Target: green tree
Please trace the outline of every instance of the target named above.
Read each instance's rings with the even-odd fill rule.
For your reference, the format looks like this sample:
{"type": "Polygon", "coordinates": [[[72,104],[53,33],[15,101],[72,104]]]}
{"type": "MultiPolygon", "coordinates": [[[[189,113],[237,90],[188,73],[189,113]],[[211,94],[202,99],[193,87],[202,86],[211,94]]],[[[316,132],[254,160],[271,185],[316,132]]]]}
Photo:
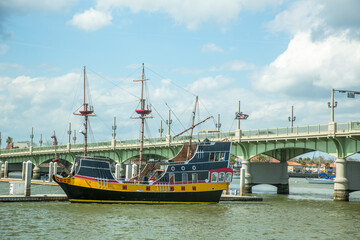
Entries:
{"type": "Polygon", "coordinates": [[[325,164],[325,172],[328,173],[328,169],[330,168],[330,164],[331,163],[327,162],[325,164]]]}
{"type": "Polygon", "coordinates": [[[13,143],[13,137],[12,139],[9,135],[7,139],[6,138],[7,148],[6,146],[7,149],[11,148],[11,144],[13,143]]]}

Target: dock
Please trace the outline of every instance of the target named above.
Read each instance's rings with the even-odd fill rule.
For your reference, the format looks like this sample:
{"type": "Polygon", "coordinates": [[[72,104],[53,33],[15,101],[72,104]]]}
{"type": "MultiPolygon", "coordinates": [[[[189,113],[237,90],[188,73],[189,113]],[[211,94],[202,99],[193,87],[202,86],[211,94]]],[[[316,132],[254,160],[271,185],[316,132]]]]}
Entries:
{"type": "Polygon", "coordinates": [[[43,201],[47,202],[52,201],[68,201],[68,199],[66,195],[64,194],[37,194],[33,195],[26,197],[22,195],[0,195],[0,202],[38,202],[43,201]]]}
{"type": "Polygon", "coordinates": [[[222,201],[226,201],[239,202],[237,201],[244,202],[256,202],[263,201],[263,199],[262,197],[252,196],[248,196],[230,195],[222,195],[220,199],[220,203],[222,201]]]}
{"type": "MultiPolygon", "coordinates": [[[[31,180],[31,184],[43,185],[47,185],[58,186],[58,184],[54,182],[51,182],[39,180],[31,180]]],[[[24,180],[20,179],[14,179],[6,178],[2,178],[1,180],[0,178],[0,182],[10,182],[8,183],[15,182],[24,182],[24,180]]]]}

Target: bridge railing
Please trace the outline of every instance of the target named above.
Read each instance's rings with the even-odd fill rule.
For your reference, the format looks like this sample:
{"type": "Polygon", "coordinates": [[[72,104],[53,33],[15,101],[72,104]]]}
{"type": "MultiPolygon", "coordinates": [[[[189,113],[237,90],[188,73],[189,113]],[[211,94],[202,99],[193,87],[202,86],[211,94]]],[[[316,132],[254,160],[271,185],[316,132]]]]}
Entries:
{"type": "Polygon", "coordinates": [[[271,136],[292,135],[303,135],[315,133],[327,133],[328,131],[328,125],[309,125],[307,126],[303,126],[280,128],[263,129],[251,130],[245,130],[241,132],[242,136],[245,137],[258,137],[271,136]]]}
{"type": "MultiPolygon", "coordinates": [[[[328,134],[328,124],[320,124],[318,125],[298,126],[294,127],[261,129],[253,130],[242,130],[240,135],[244,138],[266,137],[281,136],[316,134],[328,134]]],[[[223,139],[227,138],[231,140],[235,137],[235,132],[217,132],[205,133],[200,133],[193,135],[193,141],[208,139],[223,139]]],[[[354,121],[346,123],[338,123],[336,133],[343,133],[355,131],[360,131],[360,121],[354,121]]],[[[127,145],[135,145],[140,143],[140,139],[131,139],[127,140],[116,140],[116,146],[127,145]]],[[[96,147],[109,147],[113,144],[110,140],[105,142],[101,142],[89,143],[88,146],[89,148],[96,147]]],[[[166,137],[156,137],[154,138],[148,138],[144,139],[144,143],[157,143],[166,142],[166,137]]],[[[0,153],[14,153],[29,152],[31,148],[25,148],[21,149],[2,149],[0,153]]],[[[55,146],[43,146],[41,147],[33,147],[32,152],[48,151],[53,150],[55,146]]],[[[182,135],[171,141],[183,142],[187,142],[189,139],[189,135],[182,135]]],[[[84,146],[84,144],[72,144],[70,149],[82,149],[84,146]]],[[[56,150],[62,150],[67,149],[67,145],[58,145],[56,150]]]]}

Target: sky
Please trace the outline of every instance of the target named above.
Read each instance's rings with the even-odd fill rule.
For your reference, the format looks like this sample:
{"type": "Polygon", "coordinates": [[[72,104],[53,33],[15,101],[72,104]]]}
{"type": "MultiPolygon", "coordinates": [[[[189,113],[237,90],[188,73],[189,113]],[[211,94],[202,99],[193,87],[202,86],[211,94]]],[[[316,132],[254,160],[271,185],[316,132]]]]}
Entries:
{"type": "MultiPolygon", "coordinates": [[[[303,0],[299,1],[281,0],[228,0],[224,1],[208,0],[92,0],[0,0],[0,129],[3,149],[7,136],[13,137],[14,142],[30,140],[31,128],[34,128],[34,143],[39,145],[40,135],[43,141],[49,143],[54,130],[60,143],[66,144],[69,121],[76,132],[77,143],[84,142],[80,132],[83,128],[83,119],[72,114],[82,105],[82,72],[85,65],[91,101],[97,116],[91,118],[91,130],[90,141],[109,141],[112,137],[113,118],[116,117],[116,140],[139,138],[140,121],[131,119],[138,105],[140,94],[140,84],[132,81],[141,78],[141,65],[145,63],[147,102],[151,103],[153,118],[147,121],[146,137],[159,137],[160,122],[167,119],[169,108],[172,112],[172,135],[179,133],[191,125],[195,96],[200,96],[196,122],[211,116],[215,117],[200,126],[194,131],[213,129],[220,113],[221,131],[234,131],[236,127],[235,113],[241,100],[241,111],[249,115],[248,119],[241,122],[241,130],[289,127],[290,106],[294,106],[295,126],[326,124],[330,121],[330,110],[328,106],[332,88],[360,91],[360,2],[356,0],[303,0]]],[[[355,99],[348,99],[344,93],[335,93],[335,101],[339,102],[335,110],[335,122],[342,123],[360,120],[359,94],[355,99]]],[[[164,136],[168,130],[163,122],[164,136]]]]}

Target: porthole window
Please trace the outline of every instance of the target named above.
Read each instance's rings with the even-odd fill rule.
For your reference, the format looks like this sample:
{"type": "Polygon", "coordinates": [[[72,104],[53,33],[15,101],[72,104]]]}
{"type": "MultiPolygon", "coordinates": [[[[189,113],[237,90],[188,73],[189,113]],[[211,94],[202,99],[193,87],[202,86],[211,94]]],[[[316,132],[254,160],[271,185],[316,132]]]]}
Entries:
{"type": "Polygon", "coordinates": [[[218,173],[217,172],[213,172],[211,175],[211,182],[217,182],[218,180],[218,173]]]}

